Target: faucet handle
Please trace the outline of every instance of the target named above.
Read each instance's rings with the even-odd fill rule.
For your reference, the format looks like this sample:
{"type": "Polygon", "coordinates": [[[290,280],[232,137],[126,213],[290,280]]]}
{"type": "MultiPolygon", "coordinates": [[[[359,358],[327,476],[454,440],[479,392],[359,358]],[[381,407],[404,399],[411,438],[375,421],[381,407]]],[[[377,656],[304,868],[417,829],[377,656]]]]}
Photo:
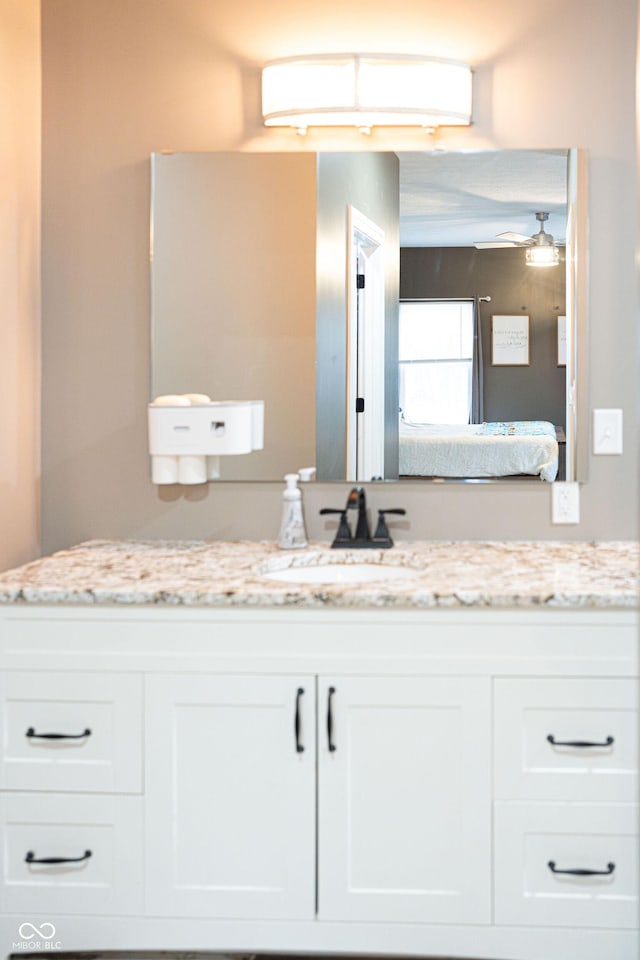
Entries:
{"type": "Polygon", "coordinates": [[[393,546],[393,541],[390,535],[385,518],[386,514],[406,515],[406,510],[403,508],[390,508],[388,509],[379,509],[377,525],[373,540],[376,546],[385,547],[389,547],[393,546]]]}
{"type": "Polygon", "coordinates": [[[351,532],[346,517],[346,508],[320,508],[319,515],[340,514],[340,520],[337,532],[334,540],[334,544],[337,543],[347,542],[351,540],[351,532]]]}

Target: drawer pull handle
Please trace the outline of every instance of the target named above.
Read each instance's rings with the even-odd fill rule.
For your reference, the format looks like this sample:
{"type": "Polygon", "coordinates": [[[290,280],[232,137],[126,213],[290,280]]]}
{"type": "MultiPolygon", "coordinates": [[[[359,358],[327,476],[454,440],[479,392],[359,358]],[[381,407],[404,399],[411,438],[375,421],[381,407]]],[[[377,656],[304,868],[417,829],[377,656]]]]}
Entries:
{"type": "Polygon", "coordinates": [[[557,874],[567,874],[577,876],[607,876],[613,874],[615,867],[615,863],[609,862],[606,870],[596,870],[579,868],[567,869],[557,869],[555,861],[549,861],[548,866],[552,873],[557,874]]]}
{"type": "Polygon", "coordinates": [[[30,727],[26,732],[26,737],[30,739],[32,738],[54,740],[77,739],[81,739],[89,737],[91,734],[91,730],[87,727],[82,733],[76,734],[50,733],[37,733],[33,727],[30,727]]]}
{"type": "Polygon", "coordinates": [[[329,752],[335,752],[337,748],[333,740],[333,731],[334,727],[333,716],[333,697],[336,691],[335,687],[331,686],[328,690],[327,711],[327,734],[328,748],[329,752]]]}
{"type": "Polygon", "coordinates": [[[75,863],[81,862],[89,859],[92,855],[92,850],[86,850],[84,855],[75,858],[61,857],[35,858],[33,851],[28,851],[25,857],[25,862],[29,864],[46,864],[50,865],[54,864],[75,863]]]}
{"type": "Polygon", "coordinates": [[[300,710],[301,698],[304,694],[304,688],[300,687],[297,690],[296,698],[295,717],[295,721],[294,725],[295,731],[295,735],[296,751],[299,753],[304,752],[305,748],[301,741],[301,719],[300,710]]]}
{"type": "Polygon", "coordinates": [[[547,736],[548,742],[555,746],[565,746],[579,748],[603,748],[611,746],[614,742],[614,736],[607,736],[606,740],[602,742],[584,741],[579,740],[571,741],[557,741],[554,736],[551,734],[547,736]]]}

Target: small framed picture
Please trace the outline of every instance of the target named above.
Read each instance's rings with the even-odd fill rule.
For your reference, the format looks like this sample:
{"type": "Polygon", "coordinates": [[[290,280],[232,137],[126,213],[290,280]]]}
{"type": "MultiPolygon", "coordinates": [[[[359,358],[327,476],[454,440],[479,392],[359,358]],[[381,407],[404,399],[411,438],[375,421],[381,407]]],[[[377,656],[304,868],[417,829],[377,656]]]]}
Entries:
{"type": "Polygon", "coordinates": [[[567,360],[567,342],[566,319],[566,315],[558,315],[557,320],[557,366],[566,366],[567,360]]]}
{"type": "Polygon", "coordinates": [[[491,319],[492,345],[492,357],[491,361],[493,365],[529,365],[529,315],[493,315],[491,319]]]}

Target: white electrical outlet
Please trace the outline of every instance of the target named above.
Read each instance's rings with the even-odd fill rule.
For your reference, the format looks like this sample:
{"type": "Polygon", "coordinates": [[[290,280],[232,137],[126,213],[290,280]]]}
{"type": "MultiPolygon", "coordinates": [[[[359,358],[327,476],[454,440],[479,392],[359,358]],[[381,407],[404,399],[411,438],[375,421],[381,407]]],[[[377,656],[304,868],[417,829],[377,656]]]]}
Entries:
{"type": "Polygon", "coordinates": [[[552,524],[577,524],[580,520],[580,499],[579,486],[577,482],[553,482],[551,486],[552,494],[552,524]]]}
{"type": "Polygon", "coordinates": [[[622,409],[593,409],[593,454],[598,455],[620,455],[623,451],[623,413],[622,409]]]}

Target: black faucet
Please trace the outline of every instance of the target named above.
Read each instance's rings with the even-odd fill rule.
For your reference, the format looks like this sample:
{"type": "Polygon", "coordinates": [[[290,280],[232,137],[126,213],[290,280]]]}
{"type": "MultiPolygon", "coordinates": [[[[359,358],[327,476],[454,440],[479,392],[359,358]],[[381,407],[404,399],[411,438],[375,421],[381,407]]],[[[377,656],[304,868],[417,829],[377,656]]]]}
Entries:
{"type": "Polygon", "coordinates": [[[366,497],[364,488],[358,486],[351,489],[344,509],[324,508],[320,510],[320,515],[333,514],[339,514],[340,518],[337,532],[331,548],[388,548],[393,546],[393,541],[389,533],[385,519],[385,513],[405,515],[406,511],[402,508],[395,508],[378,511],[378,520],[376,530],[371,538],[366,506],[366,497]],[[347,518],[347,511],[357,508],[358,514],[354,535],[352,534],[347,518]]]}
{"type": "Polygon", "coordinates": [[[355,541],[370,541],[370,532],[367,514],[366,503],[366,495],[363,487],[354,487],[350,492],[347,499],[346,510],[352,510],[357,508],[358,513],[357,518],[357,523],[354,536],[355,541]]]}

